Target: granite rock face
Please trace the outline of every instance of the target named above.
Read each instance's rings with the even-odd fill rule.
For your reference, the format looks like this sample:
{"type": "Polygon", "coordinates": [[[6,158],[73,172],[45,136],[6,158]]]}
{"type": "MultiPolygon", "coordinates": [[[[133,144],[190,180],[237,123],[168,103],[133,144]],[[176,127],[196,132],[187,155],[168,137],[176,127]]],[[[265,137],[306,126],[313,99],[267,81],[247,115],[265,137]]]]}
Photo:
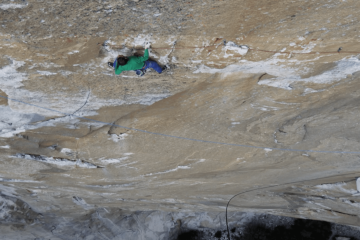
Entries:
{"type": "Polygon", "coordinates": [[[360,200],[356,184],[360,151],[359,122],[360,78],[358,1],[253,1],[213,0],[191,1],[133,0],[111,1],[34,1],[7,0],[0,3],[0,211],[1,231],[11,238],[24,239],[31,234],[34,238],[69,239],[137,239],[176,239],[183,229],[224,229],[224,210],[229,199],[239,193],[230,203],[231,225],[238,226],[250,215],[256,213],[327,221],[359,227],[360,200]],[[142,78],[132,72],[124,72],[118,77],[106,64],[118,55],[142,54],[145,41],[151,41],[150,58],[169,68],[161,74],[149,70],[142,78]]]}

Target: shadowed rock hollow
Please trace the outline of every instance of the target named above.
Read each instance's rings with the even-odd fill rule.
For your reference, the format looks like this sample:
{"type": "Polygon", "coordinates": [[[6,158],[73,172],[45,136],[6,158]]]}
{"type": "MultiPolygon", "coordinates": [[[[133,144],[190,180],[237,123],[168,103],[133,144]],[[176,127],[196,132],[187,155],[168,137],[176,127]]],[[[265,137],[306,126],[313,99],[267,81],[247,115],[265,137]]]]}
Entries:
{"type": "Polygon", "coordinates": [[[359,227],[360,201],[356,184],[360,147],[359,117],[360,81],[358,0],[331,1],[250,1],[216,0],[188,1],[173,0],[69,1],[13,0],[0,3],[0,226],[7,239],[47,238],[56,239],[176,239],[183,230],[207,228],[221,231],[225,229],[224,212],[227,202],[234,194],[254,189],[233,199],[230,205],[230,226],[239,228],[257,213],[325,221],[359,227]],[[150,58],[171,68],[160,75],[150,70],[141,78],[133,72],[124,72],[118,77],[106,64],[118,55],[143,54],[144,41],[151,41],[150,58]]]}

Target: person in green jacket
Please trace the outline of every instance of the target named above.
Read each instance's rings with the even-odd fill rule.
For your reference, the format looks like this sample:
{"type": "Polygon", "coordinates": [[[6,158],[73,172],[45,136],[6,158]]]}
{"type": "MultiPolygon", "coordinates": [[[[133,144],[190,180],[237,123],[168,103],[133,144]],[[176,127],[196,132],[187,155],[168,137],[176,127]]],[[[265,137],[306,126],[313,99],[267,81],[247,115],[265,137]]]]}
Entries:
{"type": "Polygon", "coordinates": [[[108,62],[108,66],[115,69],[115,74],[118,75],[123,71],[128,71],[135,70],[137,74],[138,75],[143,76],[148,68],[152,68],[160,74],[166,67],[163,68],[159,66],[157,62],[151,60],[147,60],[149,59],[149,54],[148,49],[150,46],[149,42],[145,44],[145,49],[144,56],[139,57],[137,56],[133,56],[127,57],[120,55],[117,58],[114,62],[108,62]]]}

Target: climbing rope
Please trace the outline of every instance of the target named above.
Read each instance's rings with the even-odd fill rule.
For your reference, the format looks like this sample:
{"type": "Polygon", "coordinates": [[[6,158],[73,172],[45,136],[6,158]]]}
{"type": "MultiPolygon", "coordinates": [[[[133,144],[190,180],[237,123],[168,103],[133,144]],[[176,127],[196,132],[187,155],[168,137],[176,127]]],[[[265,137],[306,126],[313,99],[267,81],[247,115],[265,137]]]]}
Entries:
{"type": "MultiPolygon", "coordinates": [[[[266,189],[273,187],[286,186],[284,185],[296,184],[311,181],[327,178],[331,177],[335,177],[333,176],[327,176],[329,177],[314,178],[314,179],[295,181],[286,183],[276,184],[271,185],[263,187],[247,190],[240,192],[236,194],[232,197],[229,200],[226,206],[226,217],[225,215],[226,220],[226,224],[228,236],[228,240],[231,240],[231,236],[228,223],[228,208],[231,201],[231,200],[240,195],[243,194],[259,190],[263,190],[266,189]]],[[[335,175],[337,176],[350,175],[356,173],[357,175],[357,172],[352,172],[354,173],[348,173],[339,175],[335,175]]],[[[358,178],[355,178],[351,180],[355,180],[358,178]]]]}

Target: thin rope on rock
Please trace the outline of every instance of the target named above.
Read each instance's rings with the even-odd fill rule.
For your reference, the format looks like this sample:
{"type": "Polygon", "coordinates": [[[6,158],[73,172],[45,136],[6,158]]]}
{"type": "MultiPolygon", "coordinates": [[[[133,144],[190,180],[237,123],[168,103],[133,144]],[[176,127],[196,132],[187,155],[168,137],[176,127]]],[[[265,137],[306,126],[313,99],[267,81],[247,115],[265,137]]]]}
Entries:
{"type": "MultiPolygon", "coordinates": [[[[283,186],[293,184],[297,184],[312,181],[321,179],[325,179],[330,177],[334,177],[333,175],[331,176],[323,177],[319,178],[315,178],[306,180],[295,181],[291,182],[276,184],[274,184],[258,188],[251,189],[242,191],[236,194],[232,197],[231,197],[227,203],[226,208],[226,214],[225,216],[226,220],[226,224],[227,230],[228,240],[231,240],[231,236],[228,223],[228,208],[230,204],[231,200],[240,195],[243,194],[259,190],[263,190],[269,188],[283,186]]],[[[335,176],[351,175],[355,173],[356,175],[357,173],[358,172],[354,172],[352,173],[348,173],[337,175],[335,176]]],[[[354,178],[350,180],[355,180],[358,178],[354,178]]]]}

